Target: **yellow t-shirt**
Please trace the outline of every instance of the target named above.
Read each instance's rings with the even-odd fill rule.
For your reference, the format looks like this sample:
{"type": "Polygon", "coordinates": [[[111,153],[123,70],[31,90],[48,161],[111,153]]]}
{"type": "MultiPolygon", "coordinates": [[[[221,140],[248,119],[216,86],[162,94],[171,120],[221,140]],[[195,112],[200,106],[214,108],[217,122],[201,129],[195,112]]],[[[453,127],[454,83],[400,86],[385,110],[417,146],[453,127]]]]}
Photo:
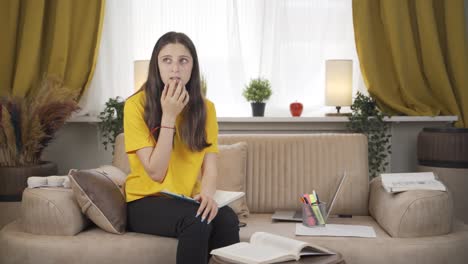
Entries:
{"type": "MultiPolygon", "coordinates": [[[[218,145],[217,141],[218,133],[218,126],[214,104],[205,98],[206,116],[206,130],[207,142],[213,144],[199,152],[193,152],[181,140],[179,133],[174,136],[174,143],[165,179],[160,183],[152,180],[148,175],[136,154],[136,150],[146,147],[154,147],[157,143],[150,133],[150,129],[147,126],[144,120],[145,92],[142,91],[132,96],[126,101],[124,109],[124,124],[125,146],[129,161],[131,171],[127,178],[125,187],[127,203],[150,195],[154,195],[165,189],[175,193],[191,196],[200,192],[200,183],[199,176],[205,153],[210,152],[218,153],[218,145]]],[[[180,124],[179,118],[176,119],[176,132],[180,124]]]]}

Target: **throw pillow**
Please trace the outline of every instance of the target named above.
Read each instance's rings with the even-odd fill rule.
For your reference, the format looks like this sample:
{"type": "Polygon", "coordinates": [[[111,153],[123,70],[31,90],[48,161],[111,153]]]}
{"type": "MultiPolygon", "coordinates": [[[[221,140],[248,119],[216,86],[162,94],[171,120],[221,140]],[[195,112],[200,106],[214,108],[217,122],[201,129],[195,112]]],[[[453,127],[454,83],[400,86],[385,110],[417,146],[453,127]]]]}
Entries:
{"type": "MultiPolygon", "coordinates": [[[[246,192],[245,184],[247,169],[247,142],[239,142],[231,145],[219,145],[218,164],[218,170],[217,189],[231,191],[239,191],[246,192]]],[[[246,196],[233,202],[229,206],[240,216],[248,216],[249,212],[246,201],[246,196]]]]}
{"type": "Polygon", "coordinates": [[[99,172],[105,173],[119,188],[123,196],[125,197],[125,183],[127,175],[127,174],[117,167],[116,166],[108,165],[103,165],[96,169],[99,172]]]}
{"type": "Polygon", "coordinates": [[[111,233],[120,234],[125,233],[126,223],[126,202],[117,184],[114,183],[107,173],[101,172],[98,170],[71,170],[69,174],[72,189],[75,197],[83,213],[102,229],[111,233]]]}

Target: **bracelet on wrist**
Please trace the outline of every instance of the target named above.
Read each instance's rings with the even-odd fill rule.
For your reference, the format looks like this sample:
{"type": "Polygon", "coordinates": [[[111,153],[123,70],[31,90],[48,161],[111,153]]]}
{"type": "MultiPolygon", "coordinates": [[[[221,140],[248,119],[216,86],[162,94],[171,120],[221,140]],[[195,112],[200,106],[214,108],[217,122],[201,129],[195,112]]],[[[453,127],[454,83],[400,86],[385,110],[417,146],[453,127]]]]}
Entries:
{"type": "Polygon", "coordinates": [[[175,130],[175,127],[165,126],[157,126],[150,130],[150,133],[153,134],[159,129],[161,128],[165,128],[175,130]]]}

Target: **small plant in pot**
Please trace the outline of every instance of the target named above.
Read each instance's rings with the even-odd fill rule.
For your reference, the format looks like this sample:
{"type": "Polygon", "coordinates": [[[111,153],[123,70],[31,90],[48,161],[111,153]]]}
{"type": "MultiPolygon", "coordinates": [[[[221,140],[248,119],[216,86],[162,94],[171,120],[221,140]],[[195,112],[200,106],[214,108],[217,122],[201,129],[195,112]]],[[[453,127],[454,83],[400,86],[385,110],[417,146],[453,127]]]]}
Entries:
{"type": "Polygon", "coordinates": [[[265,105],[265,101],[269,99],[272,93],[271,86],[269,80],[262,78],[257,78],[255,79],[251,79],[250,83],[247,85],[243,91],[243,95],[247,101],[251,102],[252,110],[252,116],[264,116],[265,105]]]}

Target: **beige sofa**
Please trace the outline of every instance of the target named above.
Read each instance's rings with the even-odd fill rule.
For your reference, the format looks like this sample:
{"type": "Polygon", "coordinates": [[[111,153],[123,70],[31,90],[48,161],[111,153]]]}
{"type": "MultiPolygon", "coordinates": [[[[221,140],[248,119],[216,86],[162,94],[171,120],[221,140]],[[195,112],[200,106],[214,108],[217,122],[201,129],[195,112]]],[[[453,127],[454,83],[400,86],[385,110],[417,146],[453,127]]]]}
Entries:
{"type": "MultiPolygon", "coordinates": [[[[245,172],[244,179],[247,205],[251,215],[240,220],[248,224],[240,230],[241,240],[248,241],[251,234],[257,231],[265,231],[311,242],[331,249],[341,253],[347,263],[468,263],[468,226],[452,218],[453,209],[450,192],[414,191],[391,195],[385,192],[381,186],[379,179],[374,179],[369,185],[367,170],[367,140],[362,134],[310,134],[305,135],[220,135],[219,144],[247,143],[246,167],[241,167],[245,172]],[[329,223],[355,224],[372,226],[377,234],[377,238],[321,237],[298,237],[294,235],[295,223],[272,222],[271,215],[276,209],[300,209],[299,195],[315,189],[320,193],[322,200],[328,200],[345,169],[349,175],[331,214],[352,214],[353,218],[330,218],[329,223]]],[[[7,225],[0,232],[0,263],[175,263],[177,239],[128,232],[122,235],[108,233],[95,226],[87,226],[88,221],[75,207],[71,190],[37,190],[24,193],[33,196],[36,204],[27,206],[32,209],[40,203],[48,203],[48,210],[41,214],[56,214],[52,229],[50,224],[21,219],[7,225]],[[49,227],[48,232],[55,235],[39,235],[28,232],[35,224],[49,227]],[[56,235],[71,227],[72,223],[84,230],[66,230],[77,235],[56,235]]],[[[128,164],[123,151],[123,139],[119,137],[113,164],[128,171],[128,164]]],[[[309,259],[302,259],[307,263],[309,259]]]]}

